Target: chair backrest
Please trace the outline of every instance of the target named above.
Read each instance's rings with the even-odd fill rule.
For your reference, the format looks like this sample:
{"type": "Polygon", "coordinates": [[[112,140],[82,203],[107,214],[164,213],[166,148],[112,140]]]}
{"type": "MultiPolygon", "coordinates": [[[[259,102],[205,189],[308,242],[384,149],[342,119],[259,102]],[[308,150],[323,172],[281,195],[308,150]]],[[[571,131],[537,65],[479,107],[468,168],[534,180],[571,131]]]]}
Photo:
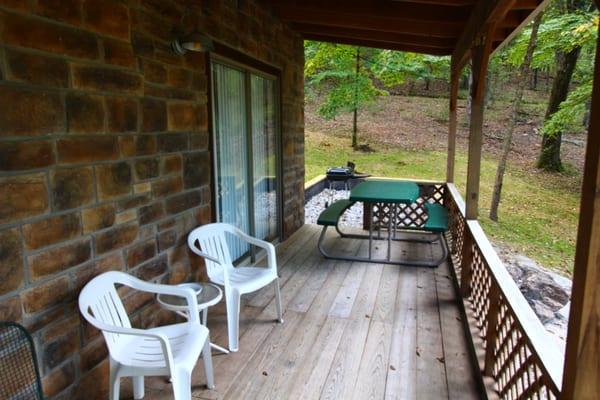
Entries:
{"type": "Polygon", "coordinates": [[[31,336],[24,327],[14,322],[0,321],[0,399],[44,399],[34,344],[31,336]]]}
{"type": "Polygon", "coordinates": [[[231,225],[224,223],[210,223],[192,230],[188,236],[188,244],[191,250],[197,254],[199,250],[220,261],[222,266],[206,258],[205,262],[209,278],[223,274],[223,268],[227,268],[232,267],[231,253],[227,244],[226,235],[228,233],[234,234],[236,228],[231,225]]]}
{"type": "MultiPolygon", "coordinates": [[[[115,286],[120,285],[132,286],[131,280],[135,279],[126,273],[115,271],[109,271],[94,278],[88,282],[81,292],[79,298],[79,307],[82,314],[87,321],[98,329],[102,329],[98,321],[105,324],[122,328],[131,328],[131,324],[125,309],[115,286]]],[[[102,331],[109,350],[113,354],[121,335],[117,333],[102,331]]]]}

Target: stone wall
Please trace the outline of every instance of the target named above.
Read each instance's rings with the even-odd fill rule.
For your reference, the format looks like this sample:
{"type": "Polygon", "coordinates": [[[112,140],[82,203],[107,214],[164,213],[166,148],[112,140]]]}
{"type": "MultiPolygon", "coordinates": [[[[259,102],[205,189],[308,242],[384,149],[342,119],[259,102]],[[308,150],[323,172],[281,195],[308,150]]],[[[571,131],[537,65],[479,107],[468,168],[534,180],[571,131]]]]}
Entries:
{"type": "MultiPolygon", "coordinates": [[[[81,322],[76,303],[79,290],[93,276],[107,270],[123,270],[144,279],[175,283],[199,277],[203,266],[185,247],[185,237],[191,228],[211,221],[211,176],[206,59],[200,52],[176,57],[168,44],[186,28],[197,26],[219,42],[281,69],[284,202],[284,236],[288,236],[303,223],[303,47],[301,39],[279,21],[268,8],[252,0],[225,1],[187,0],[0,0],[0,223],[0,319],[20,321],[34,334],[46,394],[52,398],[106,398],[107,380],[106,348],[99,333],[81,322]]],[[[149,294],[129,293],[124,300],[135,326],[152,326],[171,317],[160,311],[149,294]]]]}

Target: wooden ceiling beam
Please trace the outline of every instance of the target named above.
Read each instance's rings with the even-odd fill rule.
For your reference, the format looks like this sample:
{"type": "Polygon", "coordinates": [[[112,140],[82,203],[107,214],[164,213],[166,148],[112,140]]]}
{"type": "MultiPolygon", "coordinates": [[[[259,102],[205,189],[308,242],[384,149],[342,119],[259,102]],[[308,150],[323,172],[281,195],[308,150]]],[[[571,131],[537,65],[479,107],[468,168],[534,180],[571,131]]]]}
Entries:
{"type": "Polygon", "coordinates": [[[340,2],[321,0],[306,0],[295,2],[285,2],[273,0],[269,0],[271,5],[283,15],[291,17],[295,12],[306,13],[330,13],[334,18],[339,15],[365,16],[386,18],[393,17],[405,20],[445,22],[460,22],[464,24],[469,18],[472,6],[456,6],[438,5],[433,7],[429,4],[425,4],[414,2],[403,2],[384,0],[347,0],[340,2]]]}
{"type": "Polygon", "coordinates": [[[377,31],[419,35],[446,38],[456,38],[461,34],[464,23],[456,22],[428,22],[411,20],[397,17],[379,17],[368,15],[358,15],[321,12],[318,11],[312,12],[300,9],[294,10],[285,8],[280,11],[280,16],[282,20],[292,23],[303,23],[334,27],[371,30],[377,31]]]}
{"type": "Polygon", "coordinates": [[[396,2],[409,3],[414,3],[434,5],[442,5],[451,7],[452,6],[456,7],[465,6],[473,6],[476,2],[476,0],[392,0],[396,2]]]}
{"type": "Polygon", "coordinates": [[[479,0],[474,7],[468,22],[454,49],[452,60],[452,69],[456,71],[460,70],[469,57],[472,48],[474,44],[481,41],[487,35],[493,32],[498,24],[502,22],[506,15],[512,8],[515,4],[517,0],[479,0]]]}
{"type": "Polygon", "coordinates": [[[422,36],[399,33],[383,32],[371,30],[342,28],[316,25],[312,24],[293,24],[291,28],[303,34],[320,35],[328,36],[338,38],[343,38],[363,40],[369,40],[387,43],[392,43],[408,45],[414,45],[445,49],[454,48],[457,38],[442,38],[426,36],[422,36]]]}
{"type": "Polygon", "coordinates": [[[418,45],[394,43],[360,39],[336,37],[332,36],[315,34],[305,34],[304,39],[311,40],[350,45],[383,49],[401,51],[418,53],[442,56],[446,56],[452,54],[452,48],[438,48],[418,45]]]}

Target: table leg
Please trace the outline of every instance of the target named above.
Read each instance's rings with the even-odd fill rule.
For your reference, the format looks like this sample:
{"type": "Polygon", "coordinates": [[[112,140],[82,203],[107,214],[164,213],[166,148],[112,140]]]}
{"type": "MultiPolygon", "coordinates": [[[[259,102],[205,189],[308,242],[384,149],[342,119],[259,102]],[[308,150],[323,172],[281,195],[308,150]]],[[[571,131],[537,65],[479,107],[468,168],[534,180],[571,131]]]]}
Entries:
{"type": "Polygon", "coordinates": [[[396,205],[395,203],[392,205],[390,205],[390,211],[388,228],[387,249],[387,261],[389,262],[391,258],[391,248],[392,230],[393,220],[395,216],[396,209],[396,205]]]}
{"type": "Polygon", "coordinates": [[[372,247],[373,233],[374,217],[375,219],[374,212],[374,208],[373,203],[369,203],[370,213],[371,217],[371,221],[369,225],[369,239],[368,258],[372,260],[372,247]]]}
{"type": "MultiPolygon", "coordinates": [[[[208,310],[208,308],[206,308],[200,311],[201,317],[201,321],[202,325],[207,326],[208,310]]],[[[210,344],[211,348],[223,353],[228,354],[229,352],[228,350],[222,347],[211,342],[210,344]]]]}

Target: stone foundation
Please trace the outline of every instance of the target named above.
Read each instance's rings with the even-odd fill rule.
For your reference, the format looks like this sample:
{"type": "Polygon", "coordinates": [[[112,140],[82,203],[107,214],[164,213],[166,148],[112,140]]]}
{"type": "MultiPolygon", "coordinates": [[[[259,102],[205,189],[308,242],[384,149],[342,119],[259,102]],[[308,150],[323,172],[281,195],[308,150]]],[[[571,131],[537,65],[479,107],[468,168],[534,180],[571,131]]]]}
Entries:
{"type": "MultiPolygon", "coordinates": [[[[123,270],[147,280],[175,283],[199,277],[204,269],[200,261],[189,254],[184,240],[192,227],[212,221],[211,158],[209,148],[208,72],[206,55],[197,52],[178,57],[170,49],[170,42],[195,25],[220,43],[281,70],[284,236],[289,236],[303,224],[303,183],[304,179],[303,136],[303,41],[257,1],[111,0],[0,0],[0,293],[0,319],[21,322],[34,334],[45,391],[49,398],[106,398],[107,376],[106,348],[98,332],[82,322],[77,309],[78,292],[94,276],[107,270],[123,270]]],[[[160,311],[150,294],[128,293],[123,299],[135,325],[146,328],[169,320],[173,315],[160,311]]]]}

